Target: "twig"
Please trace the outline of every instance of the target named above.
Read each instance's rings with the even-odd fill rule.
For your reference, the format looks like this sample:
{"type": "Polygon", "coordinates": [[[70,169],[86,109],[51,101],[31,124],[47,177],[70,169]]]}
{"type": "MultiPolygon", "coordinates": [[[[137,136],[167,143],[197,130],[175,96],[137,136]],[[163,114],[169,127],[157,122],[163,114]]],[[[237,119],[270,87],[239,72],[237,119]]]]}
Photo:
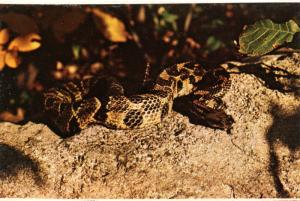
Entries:
{"type": "Polygon", "coordinates": [[[190,7],[189,11],[186,17],[184,24],[184,33],[186,33],[189,29],[191,23],[194,7],[195,9],[196,4],[192,4],[190,7]]]}

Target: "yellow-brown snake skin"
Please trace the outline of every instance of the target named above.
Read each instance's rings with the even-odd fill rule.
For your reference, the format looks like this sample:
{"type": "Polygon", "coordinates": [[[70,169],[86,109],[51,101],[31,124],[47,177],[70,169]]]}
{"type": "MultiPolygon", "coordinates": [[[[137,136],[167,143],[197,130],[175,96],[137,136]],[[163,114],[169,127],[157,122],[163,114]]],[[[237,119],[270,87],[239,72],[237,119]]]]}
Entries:
{"type": "Polygon", "coordinates": [[[117,89],[118,93],[108,96],[105,101],[100,100],[101,98],[89,94],[96,81],[92,78],[83,80],[77,83],[70,82],[60,87],[50,89],[44,93],[44,108],[47,113],[51,114],[53,122],[59,128],[61,132],[70,132],[82,129],[91,124],[98,123],[110,128],[121,129],[127,129],[142,128],[159,123],[171,112],[173,104],[175,98],[187,95],[193,92],[196,88],[196,84],[200,82],[206,72],[199,64],[195,64],[188,62],[173,65],[162,71],[157,78],[154,87],[148,93],[129,96],[124,96],[122,87],[117,84],[112,84],[110,89],[117,89]]]}

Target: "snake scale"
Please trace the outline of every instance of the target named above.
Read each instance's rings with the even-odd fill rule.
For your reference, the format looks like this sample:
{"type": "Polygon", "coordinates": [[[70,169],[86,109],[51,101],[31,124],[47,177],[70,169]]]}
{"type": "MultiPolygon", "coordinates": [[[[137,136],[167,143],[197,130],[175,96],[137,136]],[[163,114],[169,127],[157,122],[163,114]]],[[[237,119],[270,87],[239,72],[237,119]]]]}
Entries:
{"type": "Polygon", "coordinates": [[[190,62],[184,62],[166,68],[159,74],[153,87],[148,93],[129,96],[125,96],[122,86],[112,78],[108,79],[110,83],[108,88],[109,94],[106,98],[99,97],[97,93],[91,91],[99,88],[99,84],[98,79],[94,78],[84,79],[77,83],[71,82],[65,84],[59,87],[50,89],[44,93],[44,108],[47,114],[51,115],[51,119],[61,132],[66,133],[78,131],[86,127],[91,124],[101,124],[107,127],[117,129],[127,129],[144,128],[159,123],[171,112],[174,99],[179,97],[188,95],[195,91],[198,83],[202,80],[207,71],[198,64],[190,62]]]}

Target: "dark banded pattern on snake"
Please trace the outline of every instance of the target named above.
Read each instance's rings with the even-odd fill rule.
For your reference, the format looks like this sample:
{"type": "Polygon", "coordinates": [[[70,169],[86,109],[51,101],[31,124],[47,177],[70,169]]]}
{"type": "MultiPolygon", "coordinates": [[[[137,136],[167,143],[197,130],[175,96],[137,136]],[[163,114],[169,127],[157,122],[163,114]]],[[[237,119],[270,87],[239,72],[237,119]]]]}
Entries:
{"type": "Polygon", "coordinates": [[[117,92],[113,92],[103,101],[98,97],[89,95],[90,90],[94,87],[97,82],[97,78],[93,78],[85,79],[77,83],[70,82],[58,88],[52,88],[44,93],[44,109],[51,117],[53,121],[60,131],[66,133],[76,131],[84,128],[91,124],[101,124],[110,128],[121,129],[127,129],[142,128],[159,123],[171,112],[173,104],[173,100],[178,97],[188,95],[198,87],[195,85],[201,81],[206,72],[199,64],[194,64],[190,62],[186,62],[177,64],[167,68],[160,73],[156,80],[154,87],[147,94],[139,94],[127,97],[123,95],[123,88],[118,83],[114,82],[110,85],[110,89],[116,89],[117,92]]]}

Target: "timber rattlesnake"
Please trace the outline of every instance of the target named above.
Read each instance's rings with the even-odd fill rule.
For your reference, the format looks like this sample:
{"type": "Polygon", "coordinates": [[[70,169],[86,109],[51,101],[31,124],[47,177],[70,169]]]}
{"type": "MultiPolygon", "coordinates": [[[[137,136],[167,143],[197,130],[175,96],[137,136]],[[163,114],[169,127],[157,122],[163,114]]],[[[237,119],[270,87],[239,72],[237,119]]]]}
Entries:
{"type": "Polygon", "coordinates": [[[197,85],[203,78],[207,72],[205,69],[198,64],[194,64],[190,62],[186,62],[173,65],[162,71],[157,78],[154,87],[148,93],[135,95],[126,97],[122,86],[112,78],[108,78],[109,85],[108,90],[109,94],[105,98],[101,97],[96,93],[92,93],[90,89],[98,89],[100,81],[96,78],[91,78],[85,79],[77,83],[70,82],[60,87],[50,89],[44,93],[44,109],[50,115],[52,120],[62,133],[66,133],[78,131],[86,127],[91,124],[100,123],[110,128],[121,129],[127,129],[142,128],[159,123],[171,112],[173,104],[173,100],[178,97],[189,95],[197,89],[197,85]]]}

